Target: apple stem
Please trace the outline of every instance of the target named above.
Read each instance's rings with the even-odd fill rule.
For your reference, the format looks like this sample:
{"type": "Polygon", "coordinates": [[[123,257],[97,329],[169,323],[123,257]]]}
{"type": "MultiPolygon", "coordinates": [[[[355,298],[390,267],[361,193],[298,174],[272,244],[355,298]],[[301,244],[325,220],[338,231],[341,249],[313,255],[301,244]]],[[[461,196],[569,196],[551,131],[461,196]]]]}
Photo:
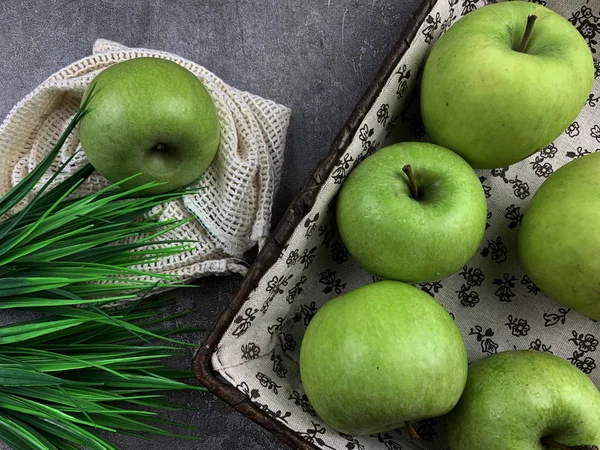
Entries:
{"type": "Polygon", "coordinates": [[[561,450],[599,450],[597,445],[586,445],[570,446],[557,442],[552,439],[548,437],[544,437],[542,440],[542,444],[548,447],[552,447],[561,450]]]}
{"type": "Polygon", "coordinates": [[[403,167],[403,172],[407,175],[410,185],[410,190],[412,198],[416,200],[419,200],[419,194],[417,184],[410,164],[408,164],[403,167]]]}
{"type": "Polygon", "coordinates": [[[161,152],[165,151],[165,147],[164,144],[157,144],[155,147],[156,150],[160,152],[161,152]]]}
{"type": "Polygon", "coordinates": [[[406,421],[405,424],[409,432],[410,438],[413,440],[420,440],[421,438],[420,436],[414,427],[414,426],[411,421],[406,421]]]}
{"type": "Polygon", "coordinates": [[[527,23],[525,31],[521,42],[520,47],[518,50],[519,52],[524,53],[532,33],[533,27],[537,17],[536,15],[529,15],[527,18],[527,23]]]}

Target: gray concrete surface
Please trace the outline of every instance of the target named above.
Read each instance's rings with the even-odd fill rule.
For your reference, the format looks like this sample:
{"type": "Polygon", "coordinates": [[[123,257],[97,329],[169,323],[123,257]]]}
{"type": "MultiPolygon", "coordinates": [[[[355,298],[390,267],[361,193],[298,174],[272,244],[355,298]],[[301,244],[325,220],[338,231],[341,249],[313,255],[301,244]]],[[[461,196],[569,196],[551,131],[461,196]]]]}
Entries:
{"type": "MultiPolygon", "coordinates": [[[[286,151],[283,179],[274,207],[274,225],[320,159],[370,81],[383,57],[391,47],[420,0],[265,0],[261,1],[229,0],[100,0],[90,1],[52,0],[0,0],[0,116],[4,117],[15,103],[56,70],[90,53],[93,42],[100,37],[122,42],[126,45],[159,49],[173,52],[200,63],[234,86],[280,102],[292,108],[293,112],[286,151]]],[[[169,395],[169,399],[190,406],[186,411],[161,414],[163,418],[195,426],[192,433],[201,440],[191,441],[158,438],[150,442],[125,436],[109,436],[118,448],[127,450],[168,448],[187,449],[260,450],[287,448],[268,433],[208,393],[177,392],[169,395]]],[[[199,279],[200,289],[178,292],[179,308],[191,306],[200,310],[181,323],[199,326],[203,331],[189,337],[200,342],[240,284],[240,277],[199,279]]],[[[176,363],[181,366],[189,365],[190,356],[176,363]]]]}

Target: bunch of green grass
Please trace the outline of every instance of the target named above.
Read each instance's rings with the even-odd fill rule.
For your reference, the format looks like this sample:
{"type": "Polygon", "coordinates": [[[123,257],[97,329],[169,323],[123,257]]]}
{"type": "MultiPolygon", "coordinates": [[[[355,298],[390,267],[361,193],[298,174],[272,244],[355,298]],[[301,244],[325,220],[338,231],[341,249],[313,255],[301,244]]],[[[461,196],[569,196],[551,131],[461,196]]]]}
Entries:
{"type": "Polygon", "coordinates": [[[0,327],[0,439],[15,449],[110,449],[115,448],[96,434],[100,430],[144,436],[149,433],[176,436],[162,429],[155,413],[147,408],[176,408],[162,399],[164,391],[191,387],[178,380],[190,376],[190,372],[167,369],[162,364],[162,359],[178,354],[184,344],[168,336],[188,330],[152,330],[160,323],[173,317],[153,319],[164,302],[139,299],[158,287],[179,286],[175,277],[148,273],[131,267],[187,250],[190,243],[160,239],[165,233],[185,222],[180,220],[160,221],[144,215],[152,208],[166,201],[182,197],[186,191],[144,196],[144,190],[157,185],[152,183],[139,188],[124,190],[114,186],[91,195],[76,197],[75,190],[94,169],[88,165],[52,188],[53,178],[34,194],[33,189],[52,164],[62,146],[85,112],[87,105],[85,101],[48,156],[0,201],[0,271],[0,309],[23,309],[34,313],[34,319],[0,327]],[[127,308],[109,307],[114,301],[132,301],[127,308]],[[27,197],[27,205],[15,212],[27,197]],[[163,345],[152,344],[156,339],[163,340],[163,345]]]}

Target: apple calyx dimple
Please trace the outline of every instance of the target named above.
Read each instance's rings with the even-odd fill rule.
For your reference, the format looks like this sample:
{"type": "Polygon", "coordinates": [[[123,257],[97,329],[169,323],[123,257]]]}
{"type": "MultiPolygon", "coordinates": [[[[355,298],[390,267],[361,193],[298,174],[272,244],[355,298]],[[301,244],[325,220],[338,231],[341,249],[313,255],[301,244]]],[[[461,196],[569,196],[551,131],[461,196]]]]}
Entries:
{"type": "Polygon", "coordinates": [[[407,428],[411,439],[414,440],[420,440],[421,438],[411,421],[405,421],[405,425],[407,428]]]}
{"type": "Polygon", "coordinates": [[[533,27],[537,17],[536,15],[529,15],[527,18],[527,23],[526,27],[518,52],[523,53],[525,53],[526,48],[532,33],[533,27]]]}
{"type": "Polygon", "coordinates": [[[552,439],[548,437],[544,437],[542,440],[542,444],[550,448],[555,448],[561,450],[599,450],[597,445],[584,445],[570,446],[557,442],[552,439]]]}
{"type": "Polygon", "coordinates": [[[154,148],[156,151],[161,152],[165,151],[166,150],[166,146],[165,148],[164,144],[158,143],[154,148]]]}
{"type": "Polygon", "coordinates": [[[417,185],[416,180],[412,171],[412,168],[410,164],[406,164],[408,165],[403,166],[402,171],[406,174],[409,181],[411,197],[416,200],[418,201],[419,199],[419,193],[417,185]]]}

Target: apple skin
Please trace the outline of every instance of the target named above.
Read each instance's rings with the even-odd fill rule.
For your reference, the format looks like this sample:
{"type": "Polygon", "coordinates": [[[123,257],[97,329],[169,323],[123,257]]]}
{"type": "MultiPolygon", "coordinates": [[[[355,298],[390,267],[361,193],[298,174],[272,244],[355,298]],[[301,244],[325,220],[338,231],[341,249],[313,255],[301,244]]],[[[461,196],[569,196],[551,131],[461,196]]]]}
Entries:
{"type": "Polygon", "coordinates": [[[166,183],[143,193],[155,193],[171,191],[191,183],[198,179],[214,158],[219,144],[220,130],[218,115],[211,97],[199,79],[185,68],[169,60],[145,57],[124,61],[109,67],[96,76],[84,95],[84,100],[93,86],[89,107],[80,124],[80,140],[86,156],[97,171],[112,182],[117,182],[141,172],[143,174],[122,184],[124,188],[133,188],[153,181],[166,183]],[[165,150],[157,149],[161,143],[165,150]]]}
{"type": "Polygon", "coordinates": [[[303,338],[300,355],[301,379],[307,396],[318,415],[335,430],[352,435],[366,435],[398,428],[406,421],[437,417],[449,411],[458,401],[463,390],[467,374],[467,358],[465,345],[459,330],[446,310],[424,291],[403,283],[392,281],[381,281],[344,294],[326,303],[316,314],[310,323],[303,338]]]}
{"type": "Polygon", "coordinates": [[[337,224],[341,239],[352,255],[366,270],[378,277],[412,283],[439,280],[459,270],[476,253],[484,234],[487,217],[487,206],[484,192],[476,173],[461,157],[446,149],[429,143],[405,142],[384,148],[362,161],[347,178],[340,191],[336,208],[337,224]],[[402,169],[407,164],[411,165],[420,193],[419,202],[411,197],[408,179],[402,169]]]}
{"type": "Polygon", "coordinates": [[[510,1],[481,7],[460,19],[438,40],[426,62],[421,86],[421,112],[425,127],[433,142],[457,152],[475,168],[495,168],[507,166],[519,161],[551,143],[574,121],[584,105],[592,89],[594,78],[593,58],[585,40],[568,21],[556,13],[538,4],[518,1],[510,1]],[[524,53],[516,51],[523,37],[528,15],[537,15],[529,42],[524,53]]]}
{"type": "Polygon", "coordinates": [[[541,442],[542,437],[551,437],[554,441],[567,445],[600,445],[600,393],[588,377],[564,359],[549,354],[531,350],[501,352],[470,364],[465,390],[458,404],[446,417],[449,443],[452,450],[548,450],[541,442]]]}
{"type": "Polygon", "coordinates": [[[551,175],[536,192],[524,216],[518,235],[518,251],[521,262],[529,278],[547,294],[562,304],[594,320],[600,320],[600,245],[600,153],[592,153],[567,163],[551,175]]]}

